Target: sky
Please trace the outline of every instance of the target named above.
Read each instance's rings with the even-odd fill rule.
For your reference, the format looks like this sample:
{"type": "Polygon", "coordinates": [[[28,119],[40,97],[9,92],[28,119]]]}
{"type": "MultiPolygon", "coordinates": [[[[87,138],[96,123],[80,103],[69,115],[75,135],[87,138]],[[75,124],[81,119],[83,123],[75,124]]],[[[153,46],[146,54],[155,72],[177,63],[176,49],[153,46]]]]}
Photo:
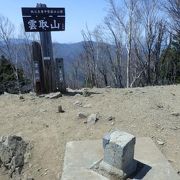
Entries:
{"type": "Polygon", "coordinates": [[[73,43],[77,42],[82,41],[82,37],[81,32],[85,28],[87,23],[89,29],[92,30],[98,25],[103,22],[103,20],[107,12],[107,4],[106,0],[38,0],[40,1],[34,0],[0,0],[1,3],[0,8],[0,14],[6,17],[8,17],[11,22],[15,25],[16,29],[19,29],[21,23],[22,24],[23,23],[21,11],[21,7],[35,7],[37,3],[42,3],[47,5],[47,7],[64,7],[66,12],[66,29],[63,33],[63,31],[56,32],[52,32],[52,36],[53,42],[66,43],[73,43]]]}

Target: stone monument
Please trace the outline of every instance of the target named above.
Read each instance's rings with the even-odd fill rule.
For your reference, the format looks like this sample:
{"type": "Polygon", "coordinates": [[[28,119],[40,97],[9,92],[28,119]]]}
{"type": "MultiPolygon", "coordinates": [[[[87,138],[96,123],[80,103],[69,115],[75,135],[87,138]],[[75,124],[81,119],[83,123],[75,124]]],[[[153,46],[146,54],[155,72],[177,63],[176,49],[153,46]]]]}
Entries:
{"type": "Polygon", "coordinates": [[[135,136],[132,135],[125,132],[119,131],[114,131],[114,132],[106,134],[103,138],[103,143],[104,155],[103,159],[100,163],[99,165],[99,169],[102,170],[106,171],[108,174],[115,175],[115,176],[120,178],[124,178],[130,175],[136,171],[136,167],[137,163],[134,159],[134,149],[136,140],[135,136]]]}

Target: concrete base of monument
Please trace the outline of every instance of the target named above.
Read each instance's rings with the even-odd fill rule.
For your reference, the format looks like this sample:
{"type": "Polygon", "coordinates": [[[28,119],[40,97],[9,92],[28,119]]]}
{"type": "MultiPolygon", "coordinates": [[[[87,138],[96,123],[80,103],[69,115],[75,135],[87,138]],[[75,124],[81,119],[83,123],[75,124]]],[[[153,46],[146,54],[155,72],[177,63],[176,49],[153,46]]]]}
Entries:
{"type": "MultiPolygon", "coordinates": [[[[99,169],[99,164],[101,164],[103,157],[103,153],[102,140],[95,140],[93,141],[80,141],[68,142],[66,146],[66,150],[65,154],[63,174],[62,175],[61,180],[116,180],[120,178],[103,172],[99,169]]],[[[156,146],[150,138],[137,138],[135,148],[135,156],[134,158],[137,162],[137,170],[127,179],[131,179],[156,180],[167,180],[171,179],[176,180],[180,180],[180,178],[170,164],[156,146]]]]}
{"type": "Polygon", "coordinates": [[[124,179],[135,172],[136,172],[136,170],[138,162],[134,160],[127,168],[126,166],[126,171],[124,171],[115,167],[111,165],[110,165],[102,160],[103,161],[101,161],[94,165],[92,166],[94,167],[90,168],[99,174],[103,175],[104,176],[112,179],[113,176],[113,179],[118,179],[116,180],[123,179],[124,179]]]}

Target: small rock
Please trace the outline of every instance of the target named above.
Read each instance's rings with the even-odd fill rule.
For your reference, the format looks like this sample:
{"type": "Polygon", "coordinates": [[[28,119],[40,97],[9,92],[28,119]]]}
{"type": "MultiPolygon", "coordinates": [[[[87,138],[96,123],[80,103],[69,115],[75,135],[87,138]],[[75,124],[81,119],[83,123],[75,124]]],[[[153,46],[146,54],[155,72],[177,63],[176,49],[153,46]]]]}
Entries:
{"type": "Polygon", "coordinates": [[[54,99],[61,97],[62,97],[62,96],[61,92],[55,92],[57,93],[52,93],[45,95],[45,98],[54,99]]]}
{"type": "Polygon", "coordinates": [[[78,116],[77,114],[78,118],[83,119],[87,118],[87,115],[83,114],[85,113],[80,112],[79,114],[78,112],[78,116]]]}
{"type": "Polygon", "coordinates": [[[111,116],[110,115],[107,119],[107,121],[110,121],[115,120],[115,117],[111,116]]]}
{"type": "Polygon", "coordinates": [[[111,125],[114,125],[116,123],[112,122],[111,121],[111,125]]]}
{"type": "Polygon", "coordinates": [[[160,145],[164,145],[166,143],[161,140],[157,140],[157,143],[160,145]]]}
{"type": "Polygon", "coordinates": [[[34,180],[34,178],[32,177],[27,177],[26,180],[34,180]]]}
{"type": "Polygon", "coordinates": [[[174,160],[170,159],[168,159],[168,162],[172,163],[175,162],[174,160]]]}
{"type": "Polygon", "coordinates": [[[41,97],[40,98],[47,96],[44,94],[42,94],[37,97],[41,97]]]}
{"type": "Polygon", "coordinates": [[[160,128],[162,126],[159,124],[155,124],[156,129],[157,128],[160,128]]]}
{"type": "Polygon", "coordinates": [[[40,112],[46,112],[48,111],[44,109],[40,109],[40,112]]]}
{"type": "Polygon", "coordinates": [[[180,175],[180,171],[177,171],[177,174],[180,175]]]}
{"type": "Polygon", "coordinates": [[[180,127],[174,126],[176,127],[170,127],[171,130],[179,130],[180,128],[180,127]]]}
{"type": "Polygon", "coordinates": [[[129,91],[129,90],[125,92],[125,95],[132,94],[133,92],[134,91],[129,91]]]}
{"type": "Polygon", "coordinates": [[[48,128],[50,126],[47,124],[43,124],[43,127],[48,128]]]}
{"type": "Polygon", "coordinates": [[[171,113],[172,116],[176,116],[176,117],[180,116],[180,113],[175,112],[171,113]]]}
{"type": "Polygon", "coordinates": [[[64,113],[66,111],[63,110],[61,105],[59,105],[58,108],[58,113],[64,113]]]}
{"type": "Polygon", "coordinates": [[[9,174],[12,178],[13,173],[16,177],[17,173],[16,171],[18,168],[19,172],[22,168],[24,164],[24,156],[27,150],[28,143],[27,143],[19,136],[9,136],[5,137],[2,137],[0,141],[0,161],[4,167],[8,170],[9,170],[9,174]]]}
{"type": "Polygon", "coordinates": [[[160,109],[164,108],[163,107],[163,105],[160,105],[160,104],[156,106],[160,109]]]}
{"type": "Polygon", "coordinates": [[[73,104],[77,106],[82,106],[82,102],[78,101],[75,101],[73,104]]]}
{"type": "Polygon", "coordinates": [[[82,96],[80,95],[82,94],[76,94],[73,96],[78,97],[82,96]]]}
{"type": "Polygon", "coordinates": [[[84,108],[91,108],[93,106],[91,104],[87,104],[82,107],[84,108]]]}
{"type": "Polygon", "coordinates": [[[43,169],[40,167],[36,170],[39,172],[43,169]]]}
{"type": "Polygon", "coordinates": [[[83,96],[86,97],[90,96],[90,94],[87,89],[84,89],[82,93],[83,96]]]}
{"type": "Polygon", "coordinates": [[[19,98],[20,100],[24,100],[24,99],[23,95],[20,95],[19,98]]]}
{"type": "Polygon", "coordinates": [[[95,124],[96,123],[98,119],[97,114],[90,114],[92,115],[88,116],[87,121],[88,124],[95,124]]]}

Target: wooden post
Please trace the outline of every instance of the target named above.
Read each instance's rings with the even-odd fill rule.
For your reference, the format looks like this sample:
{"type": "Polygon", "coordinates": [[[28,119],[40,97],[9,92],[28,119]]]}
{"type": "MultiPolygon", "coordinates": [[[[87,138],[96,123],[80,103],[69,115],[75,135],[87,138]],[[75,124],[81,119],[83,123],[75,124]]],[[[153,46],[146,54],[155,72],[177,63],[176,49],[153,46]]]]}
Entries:
{"type": "MultiPolygon", "coordinates": [[[[44,83],[45,93],[49,93],[54,91],[56,90],[55,75],[55,71],[54,69],[55,65],[53,57],[53,49],[52,45],[51,32],[40,32],[40,38],[42,53],[43,63],[44,79],[44,83]]],[[[47,6],[44,4],[37,4],[38,9],[39,8],[43,8],[47,6]]]]}
{"type": "MultiPolygon", "coordinates": [[[[44,93],[48,93],[53,92],[57,90],[56,81],[56,73],[55,75],[56,67],[56,63],[53,57],[53,48],[52,44],[51,33],[50,31],[64,31],[65,29],[65,8],[48,8],[47,9],[46,4],[40,4],[38,3],[36,7],[37,8],[22,8],[22,12],[24,25],[26,33],[27,32],[39,32],[40,36],[41,48],[41,60],[36,61],[36,56],[35,54],[34,57],[35,61],[36,77],[36,82],[37,92],[43,91],[44,93]],[[44,84],[42,85],[41,86],[41,81],[44,84]],[[43,63],[40,66],[39,63],[43,63]],[[42,70],[39,70],[41,66],[42,70]],[[42,76],[42,81],[41,79],[41,74],[42,76]]],[[[36,55],[36,53],[35,47],[36,47],[34,44],[34,51],[36,55]]]]}
{"type": "Polygon", "coordinates": [[[63,58],[56,58],[56,85],[57,89],[61,92],[66,92],[66,85],[65,80],[64,67],[63,58]]]}
{"type": "Polygon", "coordinates": [[[43,65],[42,60],[41,47],[39,43],[34,41],[32,43],[32,51],[34,71],[34,80],[35,90],[36,94],[39,94],[44,93],[44,86],[43,65]]]}

